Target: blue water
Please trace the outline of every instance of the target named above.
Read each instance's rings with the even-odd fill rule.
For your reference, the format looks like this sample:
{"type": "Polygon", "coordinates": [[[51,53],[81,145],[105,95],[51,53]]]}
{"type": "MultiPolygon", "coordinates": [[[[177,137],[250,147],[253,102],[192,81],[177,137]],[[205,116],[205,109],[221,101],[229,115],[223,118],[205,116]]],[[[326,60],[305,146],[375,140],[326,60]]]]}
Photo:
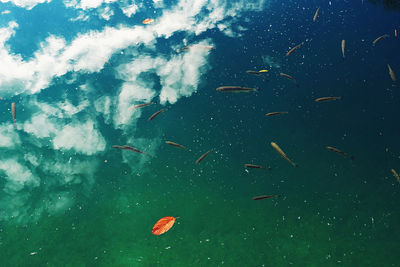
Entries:
{"type": "Polygon", "coordinates": [[[3,266],[335,266],[399,266],[400,214],[398,208],[400,186],[390,169],[400,172],[399,111],[400,92],[398,84],[390,79],[387,64],[400,76],[400,66],[394,29],[400,30],[400,12],[366,1],[277,1],[253,2],[229,1],[203,2],[153,1],[137,2],[137,11],[130,18],[123,10],[131,1],[118,1],[85,8],[80,0],[68,8],[68,2],[53,1],[32,6],[15,6],[12,2],[0,4],[0,11],[9,10],[0,16],[0,108],[0,259],[3,266]],[[154,223],[164,216],[179,217],[171,229],[158,237],[151,232],[154,223]],[[255,93],[222,93],[214,89],[225,84],[258,88],[255,93]],[[293,167],[270,146],[275,141],[298,167],[293,167]],[[115,149],[112,145],[132,145],[149,155],[115,149]],[[315,98],[340,95],[341,100],[316,103],[315,98]],[[353,156],[354,160],[328,150],[326,146],[335,147],[353,156]],[[245,71],[267,69],[264,79],[245,71]],[[129,107],[146,102],[157,103],[134,111],[129,107]],[[165,140],[185,145],[186,150],[166,145],[165,140]],[[261,165],[268,169],[244,169],[246,163],[261,165]],[[265,113],[286,110],[288,114],[266,117],[265,113]],[[16,104],[16,123],[12,123],[11,102],[16,104]],[[209,150],[213,151],[199,164],[195,164],[196,159],[209,150]],[[278,195],[273,198],[254,201],[253,196],[278,195]],[[289,49],[303,42],[303,46],[287,57],[289,49]],[[178,49],[193,44],[203,45],[183,52],[178,49]],[[148,118],[163,107],[167,109],[149,122],[148,118]],[[296,79],[296,84],[278,74],[288,73],[296,79]],[[155,18],[154,24],[144,25],[140,22],[147,18],[155,18]],[[384,34],[390,35],[373,46],[372,41],[384,34]],[[343,38],[346,42],[344,59],[340,48],[343,38]],[[312,19],[318,6],[320,10],[316,23],[312,19]],[[185,10],[171,15],[178,5],[185,10]],[[189,12],[195,12],[184,20],[180,16],[189,12]]]}

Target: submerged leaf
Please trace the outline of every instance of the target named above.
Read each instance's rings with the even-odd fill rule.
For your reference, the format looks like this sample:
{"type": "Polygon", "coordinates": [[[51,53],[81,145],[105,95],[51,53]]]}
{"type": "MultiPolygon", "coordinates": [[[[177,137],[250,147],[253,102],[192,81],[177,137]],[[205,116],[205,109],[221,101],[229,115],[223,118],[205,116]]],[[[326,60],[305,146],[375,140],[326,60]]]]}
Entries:
{"type": "Polygon", "coordinates": [[[168,231],[173,225],[176,219],[176,218],[171,216],[167,216],[160,219],[160,220],[156,222],[154,226],[153,225],[152,233],[156,235],[160,235],[168,231]]]}

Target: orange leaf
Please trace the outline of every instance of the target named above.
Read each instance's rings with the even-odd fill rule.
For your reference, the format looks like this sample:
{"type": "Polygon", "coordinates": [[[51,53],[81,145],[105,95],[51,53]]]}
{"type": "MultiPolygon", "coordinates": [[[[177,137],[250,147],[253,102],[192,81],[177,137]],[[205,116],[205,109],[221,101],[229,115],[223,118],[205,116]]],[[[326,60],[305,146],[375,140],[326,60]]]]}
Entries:
{"type": "Polygon", "coordinates": [[[157,221],[153,227],[152,232],[152,233],[156,235],[160,235],[168,231],[173,225],[176,219],[175,217],[170,216],[166,216],[157,221]]]}
{"type": "Polygon", "coordinates": [[[144,24],[150,24],[155,21],[154,20],[154,19],[146,19],[141,22],[144,24]]]}

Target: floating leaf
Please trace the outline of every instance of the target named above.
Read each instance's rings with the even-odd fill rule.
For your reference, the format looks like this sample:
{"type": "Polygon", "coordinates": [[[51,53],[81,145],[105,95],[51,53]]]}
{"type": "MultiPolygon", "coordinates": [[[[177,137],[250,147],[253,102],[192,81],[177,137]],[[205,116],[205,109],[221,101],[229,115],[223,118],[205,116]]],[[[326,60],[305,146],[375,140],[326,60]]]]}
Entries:
{"type": "Polygon", "coordinates": [[[157,221],[153,227],[152,232],[152,233],[156,235],[160,235],[168,231],[173,225],[176,219],[175,217],[170,216],[166,216],[157,221]]]}
{"type": "Polygon", "coordinates": [[[144,24],[150,24],[154,22],[154,19],[148,18],[150,19],[146,19],[141,22],[144,24]]]}

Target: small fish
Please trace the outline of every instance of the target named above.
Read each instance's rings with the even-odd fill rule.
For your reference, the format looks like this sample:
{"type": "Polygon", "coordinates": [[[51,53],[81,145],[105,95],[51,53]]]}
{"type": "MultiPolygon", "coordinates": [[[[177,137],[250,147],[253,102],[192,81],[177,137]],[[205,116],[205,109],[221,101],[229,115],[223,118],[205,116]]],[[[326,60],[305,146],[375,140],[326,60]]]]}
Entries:
{"type": "Polygon", "coordinates": [[[211,152],[212,152],[212,149],[208,151],[198,158],[195,163],[198,164],[211,152]]]}
{"type": "Polygon", "coordinates": [[[130,107],[130,109],[136,109],[140,108],[154,104],[156,103],[153,102],[148,102],[150,103],[145,103],[137,105],[130,107]]]}
{"type": "Polygon", "coordinates": [[[304,43],[305,42],[303,42],[299,44],[294,47],[287,52],[286,56],[288,56],[301,47],[304,43]]]}
{"type": "Polygon", "coordinates": [[[315,13],[313,18],[313,22],[315,22],[317,19],[319,12],[320,8],[317,8],[316,12],[315,13]]]}
{"type": "Polygon", "coordinates": [[[268,116],[272,116],[282,114],[288,114],[288,112],[284,112],[282,111],[280,112],[271,112],[264,115],[268,116]]]}
{"type": "Polygon", "coordinates": [[[15,122],[16,124],[16,106],[14,102],[12,102],[11,105],[11,111],[14,124],[15,122]]]}
{"type": "Polygon", "coordinates": [[[151,115],[148,120],[149,121],[153,120],[156,116],[165,111],[166,111],[166,109],[162,109],[158,111],[151,115]]]}
{"type": "Polygon", "coordinates": [[[394,36],[397,37],[397,29],[394,29],[394,36]]]}
{"type": "Polygon", "coordinates": [[[263,69],[264,70],[260,70],[259,73],[264,73],[269,72],[269,70],[263,69]]]}
{"type": "Polygon", "coordinates": [[[250,88],[238,86],[221,86],[223,87],[218,87],[216,90],[220,92],[231,92],[236,93],[245,92],[247,93],[251,91],[257,91],[257,89],[255,88],[250,88]]]}
{"type": "Polygon", "coordinates": [[[383,34],[385,35],[380,36],[377,38],[372,42],[373,46],[375,46],[377,42],[378,42],[384,38],[386,38],[390,36],[387,34],[383,34]]]}
{"type": "Polygon", "coordinates": [[[345,58],[345,40],[342,40],[341,45],[341,47],[343,58],[345,58]]]}
{"type": "Polygon", "coordinates": [[[135,152],[143,154],[148,155],[148,154],[138,149],[131,146],[125,145],[121,146],[117,145],[113,145],[113,148],[121,149],[122,150],[126,150],[135,151],[135,152]]]}
{"type": "Polygon", "coordinates": [[[172,146],[179,147],[185,149],[187,148],[181,145],[170,141],[166,141],[166,144],[168,144],[172,146]]]}
{"type": "Polygon", "coordinates": [[[248,74],[255,75],[261,78],[265,81],[267,81],[267,77],[265,76],[265,72],[255,71],[251,70],[247,70],[246,73],[248,74]]]}
{"type": "Polygon", "coordinates": [[[327,146],[326,148],[331,151],[344,155],[346,157],[348,157],[352,160],[354,160],[354,157],[349,155],[349,154],[338,149],[333,147],[327,146]]]}
{"type": "Polygon", "coordinates": [[[247,70],[246,73],[248,74],[257,75],[259,75],[257,76],[262,75],[259,71],[247,70]]]}
{"type": "Polygon", "coordinates": [[[297,84],[297,82],[293,77],[289,75],[284,73],[280,73],[280,76],[284,77],[292,81],[296,84],[297,84]]]}
{"type": "Polygon", "coordinates": [[[148,18],[150,19],[146,19],[141,22],[144,24],[150,24],[154,22],[154,19],[148,18]]]}
{"type": "Polygon", "coordinates": [[[257,165],[251,164],[244,164],[244,167],[247,168],[252,168],[261,169],[265,169],[265,167],[257,165]]]}
{"type": "Polygon", "coordinates": [[[258,200],[272,198],[277,197],[277,195],[263,195],[265,196],[261,196],[253,197],[253,200],[258,200]]]}
{"type": "Polygon", "coordinates": [[[396,81],[396,77],[394,73],[389,64],[387,64],[389,72],[389,74],[393,82],[394,81],[395,82],[396,81]]]}
{"type": "Polygon", "coordinates": [[[322,102],[326,101],[339,100],[342,98],[340,97],[322,97],[315,99],[315,102],[322,102]]]}
{"type": "Polygon", "coordinates": [[[271,142],[271,146],[285,159],[289,162],[292,166],[297,167],[297,165],[291,161],[281,149],[275,142],[271,142]]]}
{"type": "Polygon", "coordinates": [[[400,177],[398,173],[393,169],[391,169],[391,171],[396,179],[397,179],[397,180],[400,184],[400,177]]]}
{"type": "Polygon", "coordinates": [[[179,49],[178,52],[187,51],[194,49],[200,50],[204,50],[209,51],[214,49],[214,47],[212,46],[206,45],[194,44],[196,45],[192,45],[186,46],[184,47],[179,49]]]}

